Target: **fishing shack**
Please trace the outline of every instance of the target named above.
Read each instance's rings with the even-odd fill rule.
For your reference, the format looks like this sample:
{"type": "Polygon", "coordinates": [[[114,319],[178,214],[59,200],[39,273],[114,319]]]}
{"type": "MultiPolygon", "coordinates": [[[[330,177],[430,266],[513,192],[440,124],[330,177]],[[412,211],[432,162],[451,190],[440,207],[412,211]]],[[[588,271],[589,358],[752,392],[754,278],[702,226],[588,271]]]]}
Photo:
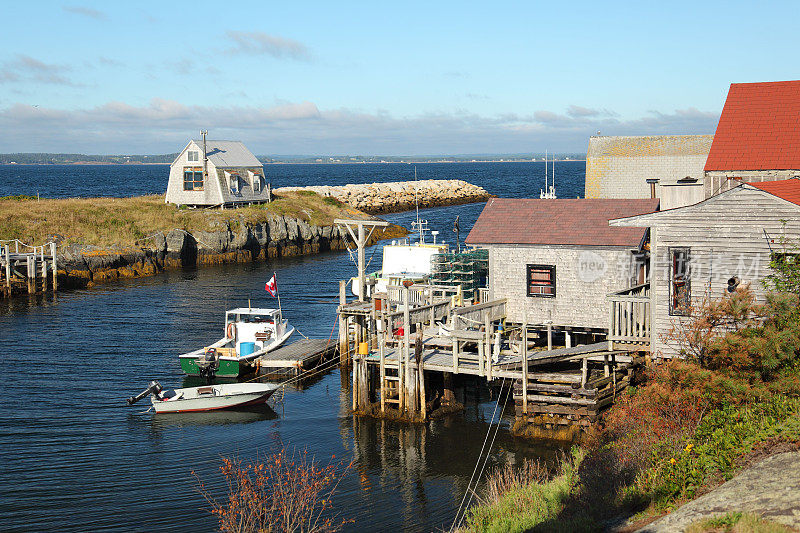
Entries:
{"type": "Polygon", "coordinates": [[[496,199],[489,200],[466,240],[467,244],[488,250],[489,262],[488,300],[503,299],[507,300],[507,319],[516,324],[526,323],[532,328],[538,328],[548,336],[548,346],[553,346],[553,336],[558,336],[565,348],[575,344],[575,337],[584,342],[605,336],[608,326],[606,294],[646,282],[648,275],[649,238],[647,229],[610,227],[609,220],[653,212],[659,207],[659,199],[496,199]]]}

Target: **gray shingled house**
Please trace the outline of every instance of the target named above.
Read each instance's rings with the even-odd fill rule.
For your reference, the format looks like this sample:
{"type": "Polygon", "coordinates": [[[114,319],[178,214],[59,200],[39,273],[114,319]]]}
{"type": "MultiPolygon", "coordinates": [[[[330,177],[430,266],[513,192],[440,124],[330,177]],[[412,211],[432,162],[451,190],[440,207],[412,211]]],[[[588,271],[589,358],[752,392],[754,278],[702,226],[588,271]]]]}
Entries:
{"type": "Polygon", "coordinates": [[[165,201],[169,203],[193,206],[232,206],[238,204],[265,202],[269,200],[269,193],[261,163],[240,141],[210,140],[191,140],[171,165],[165,201]],[[203,147],[205,143],[205,158],[203,147]]]}
{"type": "Polygon", "coordinates": [[[588,333],[605,333],[608,326],[608,293],[646,282],[648,231],[643,228],[609,227],[609,220],[656,211],[660,202],[656,199],[502,199],[497,198],[489,200],[466,240],[467,245],[489,249],[489,299],[507,298],[508,320],[519,323],[526,319],[529,325],[550,325],[554,331],[582,331],[588,333]]]}
{"type": "MultiPolygon", "coordinates": [[[[633,293],[623,291],[611,297],[611,315],[618,325],[612,326],[611,339],[616,336],[633,343],[637,336],[649,343],[651,352],[656,356],[674,356],[680,347],[664,338],[670,328],[680,326],[706,298],[717,298],[743,284],[748,284],[762,302],[766,291],[761,280],[771,273],[770,263],[773,258],[787,257],[783,244],[786,240],[797,243],[800,238],[800,179],[785,180],[750,184],[739,182],[738,186],[694,205],[610,221],[611,227],[651,228],[651,278],[653,290],[633,293]]],[[[789,258],[795,257],[790,248],[789,258]]]]}

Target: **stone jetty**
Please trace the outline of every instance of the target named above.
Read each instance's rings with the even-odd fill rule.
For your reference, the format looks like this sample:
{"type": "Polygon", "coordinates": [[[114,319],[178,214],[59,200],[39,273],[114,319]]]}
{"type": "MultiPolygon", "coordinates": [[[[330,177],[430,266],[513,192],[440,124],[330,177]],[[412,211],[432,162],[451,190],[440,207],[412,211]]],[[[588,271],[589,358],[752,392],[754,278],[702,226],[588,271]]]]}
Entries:
{"type": "Polygon", "coordinates": [[[360,184],[351,184],[340,186],[283,187],[274,189],[276,195],[290,191],[312,191],[324,197],[332,197],[357,209],[370,214],[382,214],[413,209],[418,204],[421,208],[464,204],[485,201],[491,196],[485,189],[462,180],[449,179],[447,180],[429,180],[360,184]]]}

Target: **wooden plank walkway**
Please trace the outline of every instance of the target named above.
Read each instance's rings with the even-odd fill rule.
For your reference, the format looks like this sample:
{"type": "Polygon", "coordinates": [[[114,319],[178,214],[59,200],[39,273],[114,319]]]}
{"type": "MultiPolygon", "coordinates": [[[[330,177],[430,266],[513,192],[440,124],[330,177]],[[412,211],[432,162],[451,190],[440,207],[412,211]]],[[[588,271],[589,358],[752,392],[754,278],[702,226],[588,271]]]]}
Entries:
{"type": "Polygon", "coordinates": [[[324,357],[332,354],[336,348],[336,341],[323,339],[302,339],[283,346],[264,355],[259,358],[260,369],[287,369],[299,373],[315,365],[324,357]]]}

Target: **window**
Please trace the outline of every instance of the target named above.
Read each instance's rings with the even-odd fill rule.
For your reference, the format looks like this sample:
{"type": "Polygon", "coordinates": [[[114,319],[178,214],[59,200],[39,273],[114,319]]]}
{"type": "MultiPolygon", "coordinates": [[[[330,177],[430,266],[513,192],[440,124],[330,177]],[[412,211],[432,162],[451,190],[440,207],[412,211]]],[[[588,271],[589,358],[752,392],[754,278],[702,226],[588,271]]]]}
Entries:
{"type": "Polygon", "coordinates": [[[202,169],[196,168],[186,168],[184,171],[184,185],[183,189],[186,191],[203,191],[203,173],[202,169]]]}
{"type": "Polygon", "coordinates": [[[188,151],[187,153],[187,157],[188,161],[199,161],[199,152],[195,151],[188,151]]]}
{"type": "Polygon", "coordinates": [[[251,172],[252,184],[253,192],[256,193],[261,191],[262,185],[262,179],[261,175],[257,173],[251,172]]]}
{"type": "Polygon", "coordinates": [[[556,270],[555,266],[549,265],[527,265],[526,274],[527,279],[526,283],[527,289],[527,296],[532,297],[555,297],[556,293],[556,270]]]}
{"type": "Polygon", "coordinates": [[[229,177],[230,191],[235,194],[238,194],[240,190],[240,176],[237,174],[230,174],[229,177]]]}
{"type": "Polygon", "coordinates": [[[691,301],[690,264],[691,258],[689,248],[669,248],[670,264],[670,315],[677,316],[688,316],[690,313],[691,301]]]}

